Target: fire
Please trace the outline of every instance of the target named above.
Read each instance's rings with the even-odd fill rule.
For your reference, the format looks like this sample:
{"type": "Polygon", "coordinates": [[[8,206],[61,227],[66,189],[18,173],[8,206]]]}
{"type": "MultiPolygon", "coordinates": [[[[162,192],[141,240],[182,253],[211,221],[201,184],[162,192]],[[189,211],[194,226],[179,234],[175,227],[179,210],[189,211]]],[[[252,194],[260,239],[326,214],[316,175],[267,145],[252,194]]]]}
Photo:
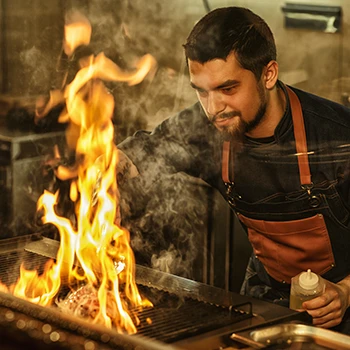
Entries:
{"type": "Polygon", "coordinates": [[[64,34],[63,49],[67,56],[71,56],[74,52],[76,48],[82,45],[88,45],[90,42],[92,31],[91,25],[87,18],[79,13],[78,11],[73,11],[68,13],[67,13],[65,21],[64,34]]]}
{"type": "MultiPolygon", "coordinates": [[[[131,85],[140,83],[156,63],[150,54],[141,58],[132,72],[123,71],[102,53],[90,56],[81,61],[81,68],[72,82],[61,91],[57,90],[51,93],[51,99],[45,107],[41,102],[41,111],[37,117],[41,117],[63,98],[65,102],[66,108],[60,117],[60,121],[69,123],[66,136],[68,146],[75,150],[76,160],[74,167],[59,166],[56,173],[58,178],[71,181],[70,196],[75,205],[74,221],[56,214],[55,208],[58,200],[59,191],[54,194],[47,191],[40,197],[37,207],[44,213],[42,222],[54,224],[60,232],[60,247],[55,262],[51,261],[46,265],[43,273],[26,270],[22,265],[19,279],[15,285],[10,287],[10,291],[16,296],[41,305],[50,305],[57,300],[57,296],[64,281],[68,281],[72,289],[71,299],[65,301],[60,305],[68,305],[68,309],[72,309],[72,304],[88,296],[88,301],[83,305],[94,310],[87,315],[95,322],[130,333],[136,332],[136,327],[128,310],[132,307],[141,306],[152,306],[149,301],[141,297],[135,282],[135,265],[134,256],[129,243],[129,232],[120,226],[118,219],[118,201],[117,174],[118,152],[114,142],[114,129],[112,121],[114,106],[114,99],[102,81],[115,81],[126,82],[131,85]],[[76,286],[84,287],[75,291],[76,286]]],[[[74,19],[70,17],[65,29],[64,49],[67,55],[72,55],[78,46],[89,42],[91,34],[91,27],[87,19],[80,15],[74,19]]]]}

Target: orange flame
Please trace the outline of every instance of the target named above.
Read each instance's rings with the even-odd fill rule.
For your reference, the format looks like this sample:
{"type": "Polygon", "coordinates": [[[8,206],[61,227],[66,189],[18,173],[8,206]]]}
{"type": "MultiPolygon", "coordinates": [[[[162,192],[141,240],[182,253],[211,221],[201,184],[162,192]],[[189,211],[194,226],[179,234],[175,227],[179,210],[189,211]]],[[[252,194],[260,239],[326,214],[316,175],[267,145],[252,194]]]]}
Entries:
{"type": "Polygon", "coordinates": [[[63,49],[67,56],[69,57],[74,53],[75,49],[82,45],[88,45],[90,42],[92,30],[91,25],[88,19],[77,11],[72,11],[67,13],[65,21],[64,34],[63,49]]]}
{"type": "MultiPolygon", "coordinates": [[[[70,286],[81,284],[87,286],[86,291],[93,294],[98,301],[98,308],[88,316],[95,322],[130,333],[136,332],[136,327],[128,310],[136,306],[151,306],[151,303],[140,296],[135,281],[135,265],[134,256],[129,243],[129,232],[121,227],[117,221],[118,195],[116,167],[118,162],[118,153],[114,141],[114,129],[112,121],[114,106],[114,99],[103,84],[103,80],[126,82],[131,85],[140,83],[156,63],[152,55],[146,55],[138,62],[134,71],[130,72],[123,71],[102,53],[95,57],[91,56],[81,62],[82,67],[73,80],[61,93],[52,93],[48,106],[44,106],[43,110],[47,111],[63,96],[66,103],[66,110],[60,117],[60,122],[69,122],[66,135],[68,145],[76,150],[76,163],[73,168],[59,167],[56,175],[62,179],[71,179],[70,198],[75,204],[75,222],[56,214],[55,209],[59,193],[53,194],[46,191],[39,199],[37,207],[44,212],[43,222],[55,225],[60,232],[60,246],[56,260],[47,264],[43,273],[39,275],[36,271],[28,271],[22,265],[19,281],[10,288],[14,295],[42,305],[50,305],[56,298],[63,281],[69,281],[70,286]]],[[[87,20],[80,16],[78,23],[71,21],[66,27],[65,50],[68,55],[72,54],[77,46],[90,40],[91,28],[87,20]]]]}

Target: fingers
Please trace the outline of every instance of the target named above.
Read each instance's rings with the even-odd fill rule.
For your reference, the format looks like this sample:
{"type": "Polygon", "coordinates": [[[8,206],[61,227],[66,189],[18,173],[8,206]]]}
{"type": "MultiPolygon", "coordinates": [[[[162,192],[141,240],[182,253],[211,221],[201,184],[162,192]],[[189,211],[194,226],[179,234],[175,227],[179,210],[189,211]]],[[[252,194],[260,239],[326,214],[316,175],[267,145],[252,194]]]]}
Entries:
{"type": "Polygon", "coordinates": [[[318,326],[324,328],[330,328],[336,326],[340,324],[342,320],[342,316],[341,318],[342,313],[340,311],[338,312],[332,312],[320,317],[316,317],[312,316],[313,318],[313,325],[318,326]]]}
{"type": "Polygon", "coordinates": [[[308,301],[304,302],[302,306],[306,309],[309,310],[313,310],[317,309],[322,308],[328,305],[333,301],[335,296],[331,295],[330,294],[326,292],[320,296],[308,301]]]}
{"type": "Polygon", "coordinates": [[[303,308],[312,316],[313,320],[313,325],[318,326],[325,328],[333,327],[337,325],[342,321],[342,317],[344,313],[343,306],[339,297],[339,295],[336,289],[329,288],[323,295],[312,300],[303,303],[303,308]]]}
{"type": "Polygon", "coordinates": [[[318,326],[325,328],[328,328],[333,327],[339,324],[342,320],[342,309],[337,307],[335,307],[333,303],[331,303],[326,306],[318,309],[311,310],[307,310],[308,313],[312,316],[313,320],[313,325],[318,326]]]}
{"type": "Polygon", "coordinates": [[[319,327],[324,328],[328,328],[326,329],[332,328],[340,324],[342,319],[340,318],[338,319],[333,319],[329,321],[325,322],[324,320],[320,321],[313,320],[313,325],[319,327]]]}

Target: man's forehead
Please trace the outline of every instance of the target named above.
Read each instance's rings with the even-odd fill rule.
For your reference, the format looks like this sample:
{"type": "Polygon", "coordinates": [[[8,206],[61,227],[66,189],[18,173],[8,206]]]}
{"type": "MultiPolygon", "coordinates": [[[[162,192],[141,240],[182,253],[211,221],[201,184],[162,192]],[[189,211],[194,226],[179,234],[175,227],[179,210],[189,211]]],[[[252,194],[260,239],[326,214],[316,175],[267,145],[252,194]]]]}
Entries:
{"type": "Polygon", "coordinates": [[[204,89],[212,89],[217,88],[223,85],[227,85],[229,81],[233,84],[239,82],[242,71],[242,67],[236,64],[230,60],[217,59],[202,63],[195,61],[188,61],[190,77],[191,85],[196,88],[196,87],[204,89]]]}

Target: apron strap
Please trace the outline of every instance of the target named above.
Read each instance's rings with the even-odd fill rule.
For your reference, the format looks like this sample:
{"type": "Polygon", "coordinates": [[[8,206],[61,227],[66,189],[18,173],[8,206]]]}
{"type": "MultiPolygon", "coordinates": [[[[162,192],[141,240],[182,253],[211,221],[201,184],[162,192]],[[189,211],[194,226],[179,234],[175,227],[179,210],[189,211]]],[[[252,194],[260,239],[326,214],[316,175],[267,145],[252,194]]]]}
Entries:
{"type": "MultiPolygon", "coordinates": [[[[292,116],[296,146],[300,178],[300,182],[303,187],[307,188],[312,186],[310,169],[309,165],[307,148],[306,135],[302,110],[301,105],[299,99],[295,93],[290,88],[286,86],[287,91],[291,107],[292,116]]],[[[230,148],[230,141],[224,141],[223,145],[222,164],[222,178],[225,183],[230,183],[229,170],[230,148]]],[[[233,170],[232,175],[233,177],[233,170]]]]}
{"type": "Polygon", "coordinates": [[[312,185],[311,178],[310,169],[308,160],[308,156],[305,127],[303,115],[300,102],[296,94],[288,87],[286,86],[291,106],[293,123],[295,141],[296,139],[296,149],[297,153],[301,186],[312,185]]]}
{"type": "Polygon", "coordinates": [[[222,178],[225,183],[229,183],[230,182],[229,175],[229,166],[230,148],[230,141],[224,141],[223,146],[222,165],[222,178]]]}

